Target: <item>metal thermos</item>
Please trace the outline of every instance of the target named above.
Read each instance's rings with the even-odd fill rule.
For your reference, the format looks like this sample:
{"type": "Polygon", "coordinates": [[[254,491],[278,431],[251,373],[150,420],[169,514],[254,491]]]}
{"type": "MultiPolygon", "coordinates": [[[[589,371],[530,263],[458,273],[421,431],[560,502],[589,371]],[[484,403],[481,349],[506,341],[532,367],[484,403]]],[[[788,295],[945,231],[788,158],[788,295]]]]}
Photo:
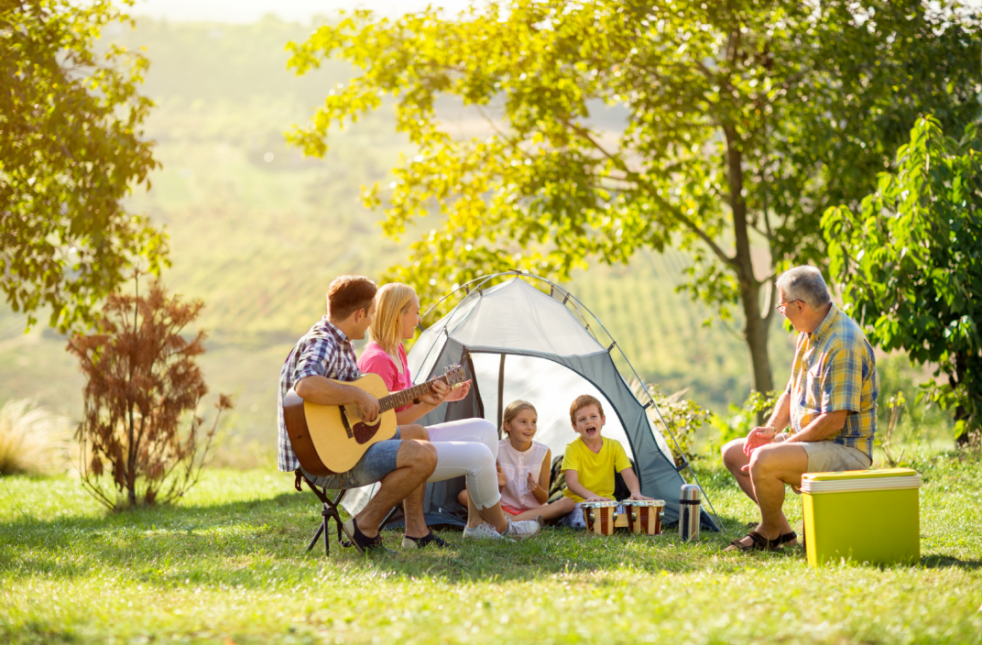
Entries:
{"type": "Polygon", "coordinates": [[[698,486],[690,484],[681,486],[679,505],[679,538],[684,541],[693,541],[699,538],[701,511],[700,504],[700,490],[698,486]]]}

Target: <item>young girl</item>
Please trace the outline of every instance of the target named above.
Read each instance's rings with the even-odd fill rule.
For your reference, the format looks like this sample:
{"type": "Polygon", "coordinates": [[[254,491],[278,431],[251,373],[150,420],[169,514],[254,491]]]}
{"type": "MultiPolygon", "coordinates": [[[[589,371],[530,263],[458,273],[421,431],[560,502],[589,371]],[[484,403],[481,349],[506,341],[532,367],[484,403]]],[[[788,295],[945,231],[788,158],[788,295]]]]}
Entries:
{"type": "MultiPolygon", "coordinates": [[[[562,518],[575,508],[575,501],[565,496],[551,504],[547,504],[551,473],[551,451],[546,445],[532,441],[537,429],[537,413],[532,403],[518,400],[508,405],[503,413],[502,432],[507,437],[499,442],[497,461],[502,510],[511,515],[513,520],[528,520],[540,516],[547,521],[562,518]]],[[[462,491],[459,498],[466,505],[467,491],[462,491]]]]}

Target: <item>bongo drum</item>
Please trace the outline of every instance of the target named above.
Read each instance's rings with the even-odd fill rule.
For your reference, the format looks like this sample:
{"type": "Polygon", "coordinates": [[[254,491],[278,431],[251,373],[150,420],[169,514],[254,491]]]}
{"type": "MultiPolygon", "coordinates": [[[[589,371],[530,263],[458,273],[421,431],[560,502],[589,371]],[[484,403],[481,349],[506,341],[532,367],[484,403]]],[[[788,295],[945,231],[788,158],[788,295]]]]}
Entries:
{"type": "Polygon", "coordinates": [[[624,502],[631,509],[630,514],[632,519],[631,526],[632,532],[636,534],[645,533],[648,535],[656,535],[661,533],[661,513],[665,505],[664,501],[660,500],[629,500],[624,502]]]}
{"type": "Polygon", "coordinates": [[[625,502],[620,502],[615,510],[616,516],[614,526],[619,529],[622,528],[627,529],[631,529],[631,520],[629,507],[626,506],[625,502]]]}
{"type": "Polygon", "coordinates": [[[601,535],[609,536],[613,534],[615,521],[615,512],[618,502],[612,501],[596,501],[594,502],[583,502],[582,507],[588,531],[601,535]]]}

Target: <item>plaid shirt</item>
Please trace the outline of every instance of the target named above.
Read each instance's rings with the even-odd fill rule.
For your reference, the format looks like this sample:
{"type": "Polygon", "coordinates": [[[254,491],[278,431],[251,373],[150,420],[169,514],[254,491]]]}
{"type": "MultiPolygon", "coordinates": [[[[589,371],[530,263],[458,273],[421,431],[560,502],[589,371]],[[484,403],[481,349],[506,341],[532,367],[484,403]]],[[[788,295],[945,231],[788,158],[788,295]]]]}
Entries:
{"type": "Polygon", "coordinates": [[[849,411],[844,427],[837,433],[826,440],[862,450],[871,457],[876,425],[876,403],[878,395],[878,380],[873,351],[859,326],[833,304],[826,317],[813,333],[798,333],[795,355],[790,378],[786,391],[791,395],[791,424],[794,432],[799,432],[821,414],[842,410],[849,411]]]}
{"type": "Polygon", "coordinates": [[[308,376],[318,375],[341,381],[352,381],[358,378],[360,373],[356,363],[356,355],[347,336],[324,316],[296,344],[286,360],[280,372],[278,400],[278,470],[286,472],[295,471],[300,465],[289,439],[283,411],[283,400],[295,383],[308,376]]]}

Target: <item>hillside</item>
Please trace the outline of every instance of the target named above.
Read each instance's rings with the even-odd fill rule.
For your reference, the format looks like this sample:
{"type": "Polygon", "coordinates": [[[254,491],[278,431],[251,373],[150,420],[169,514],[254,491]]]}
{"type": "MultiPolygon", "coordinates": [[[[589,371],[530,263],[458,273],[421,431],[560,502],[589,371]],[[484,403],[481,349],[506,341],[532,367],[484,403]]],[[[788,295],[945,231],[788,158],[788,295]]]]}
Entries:
{"type": "MultiPolygon", "coordinates": [[[[162,277],[172,291],[207,303],[200,324],[210,331],[209,352],[203,362],[212,389],[238,396],[233,428],[240,440],[269,446],[274,428],[277,371],[292,344],[324,310],[323,293],[331,277],[347,271],[374,275],[404,259],[403,245],[383,238],[377,224],[381,213],[365,211],[358,202],[359,186],[384,180],[401,153],[410,152],[405,140],[394,133],[390,116],[384,111],[351,127],[333,140],[325,160],[306,160],[283,144],[282,133],[306,118],[331,85],[345,80],[348,71],[332,64],[311,76],[296,80],[286,69],[285,42],[306,37],[311,27],[268,19],[253,25],[178,24],[141,20],[135,32],[117,31],[111,38],[130,47],[145,46],[152,63],[144,92],[158,103],[147,127],[163,167],[153,178],[153,190],[132,196],[131,209],[147,213],[169,232],[173,265],[162,277]]],[[[577,274],[570,288],[604,323],[646,379],[669,392],[686,387],[695,401],[723,412],[729,402],[741,402],[750,388],[749,361],[744,343],[719,323],[702,326],[712,313],[674,292],[687,259],[679,252],[663,255],[639,254],[628,267],[599,267],[577,274]]],[[[25,336],[23,318],[4,309],[0,316],[0,399],[29,396],[75,419],[81,414],[81,376],[64,350],[65,340],[49,330],[37,329],[25,336]]],[[[790,335],[777,326],[772,336],[772,360],[777,384],[786,378],[791,349],[790,335]]],[[[441,108],[448,119],[464,119],[449,103],[441,108]]]]}

